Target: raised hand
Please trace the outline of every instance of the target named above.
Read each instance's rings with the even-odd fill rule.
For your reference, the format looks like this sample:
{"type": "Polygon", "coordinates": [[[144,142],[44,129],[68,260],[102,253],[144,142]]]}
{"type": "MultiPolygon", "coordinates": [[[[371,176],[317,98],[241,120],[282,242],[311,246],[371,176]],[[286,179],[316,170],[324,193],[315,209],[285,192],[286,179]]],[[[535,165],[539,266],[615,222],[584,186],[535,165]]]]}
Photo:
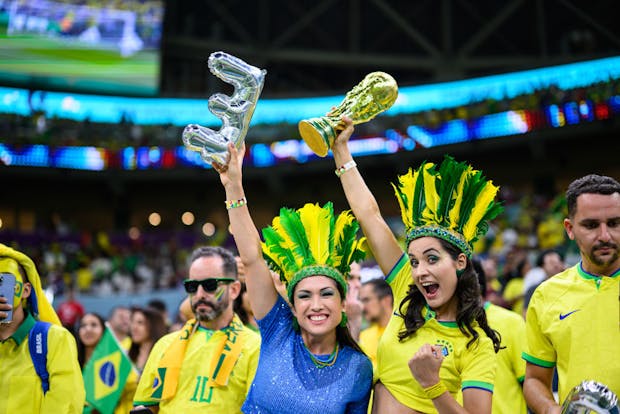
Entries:
{"type": "Polygon", "coordinates": [[[354,125],[352,119],[346,116],[341,116],[341,124],[344,129],[339,133],[334,142],[333,146],[342,146],[342,145],[346,146],[351,136],[354,131],[354,125]]]}
{"type": "Polygon", "coordinates": [[[212,162],[213,168],[219,173],[221,182],[224,187],[232,183],[241,183],[243,158],[245,153],[245,142],[238,151],[236,147],[233,143],[228,143],[228,154],[226,158],[226,163],[222,164],[218,162],[212,162]]]}

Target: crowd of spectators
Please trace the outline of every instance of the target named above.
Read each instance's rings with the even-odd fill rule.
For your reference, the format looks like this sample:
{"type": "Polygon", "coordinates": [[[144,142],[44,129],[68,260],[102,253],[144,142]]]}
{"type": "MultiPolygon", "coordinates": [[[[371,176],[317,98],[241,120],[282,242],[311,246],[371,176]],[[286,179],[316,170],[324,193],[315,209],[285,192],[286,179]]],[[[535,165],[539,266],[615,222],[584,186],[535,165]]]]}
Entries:
{"type": "MultiPolygon", "coordinates": [[[[77,294],[101,297],[117,294],[148,295],[158,291],[179,287],[187,274],[187,257],[196,246],[203,244],[221,245],[234,250],[232,236],[227,233],[205,239],[204,235],[158,230],[143,231],[137,240],[117,231],[86,233],[64,228],[61,233],[48,229],[37,236],[0,231],[0,238],[6,243],[12,240],[14,246],[26,252],[35,261],[46,284],[57,296],[67,295],[69,286],[75,286],[77,294]]],[[[528,284],[523,283],[528,273],[539,271],[536,261],[541,252],[552,249],[558,252],[567,266],[576,263],[579,257],[577,249],[565,236],[562,219],[566,215],[564,198],[530,194],[522,194],[504,185],[500,196],[505,206],[505,213],[492,222],[486,237],[476,245],[476,255],[481,259],[489,281],[491,301],[520,312],[528,284]]],[[[372,258],[363,264],[366,269],[374,268],[375,264],[372,258]]]]}

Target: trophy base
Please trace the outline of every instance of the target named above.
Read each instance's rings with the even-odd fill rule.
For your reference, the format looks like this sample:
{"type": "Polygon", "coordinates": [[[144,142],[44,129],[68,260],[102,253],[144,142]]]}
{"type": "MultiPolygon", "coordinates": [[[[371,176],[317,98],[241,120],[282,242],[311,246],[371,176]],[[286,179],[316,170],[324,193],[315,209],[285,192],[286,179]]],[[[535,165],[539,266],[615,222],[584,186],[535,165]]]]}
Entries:
{"type": "Polygon", "coordinates": [[[310,149],[317,155],[321,157],[325,157],[334,141],[337,134],[333,126],[324,118],[314,118],[300,121],[298,125],[299,132],[301,136],[310,149]]]}

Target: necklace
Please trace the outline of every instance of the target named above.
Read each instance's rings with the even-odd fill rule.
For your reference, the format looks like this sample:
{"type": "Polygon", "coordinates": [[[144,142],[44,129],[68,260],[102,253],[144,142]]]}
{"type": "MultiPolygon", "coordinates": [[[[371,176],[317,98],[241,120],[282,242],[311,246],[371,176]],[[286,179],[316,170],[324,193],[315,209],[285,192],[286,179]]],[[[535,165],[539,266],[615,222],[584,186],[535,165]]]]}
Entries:
{"type": "Polygon", "coordinates": [[[304,348],[307,352],[315,366],[320,369],[326,367],[333,366],[337,359],[339,351],[339,345],[337,342],[333,351],[325,361],[318,359],[307,347],[304,342],[304,348]]]}

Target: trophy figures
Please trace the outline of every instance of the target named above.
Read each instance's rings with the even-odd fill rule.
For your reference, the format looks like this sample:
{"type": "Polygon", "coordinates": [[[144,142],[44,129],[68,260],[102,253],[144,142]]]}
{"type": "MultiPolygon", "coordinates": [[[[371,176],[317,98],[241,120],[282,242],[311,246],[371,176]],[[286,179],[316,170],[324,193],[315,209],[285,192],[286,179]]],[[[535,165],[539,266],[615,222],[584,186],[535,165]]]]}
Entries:
{"type": "Polygon", "coordinates": [[[394,103],[398,94],[398,87],[396,82],[389,74],[382,72],[371,72],[361,82],[348,92],[342,102],[325,116],[303,120],[299,122],[298,127],[300,134],[306,143],[315,154],[324,157],[328,152],[342,127],[341,117],[345,115],[351,118],[355,125],[369,121],[382,112],[390,108],[394,103]]]}
{"type": "Polygon", "coordinates": [[[562,414],[585,414],[589,413],[606,414],[619,414],[618,400],[616,395],[603,384],[593,381],[584,381],[573,388],[565,400],[562,406],[562,414]]]}
{"type": "Polygon", "coordinates": [[[247,64],[239,58],[220,51],[211,54],[208,60],[208,65],[211,72],[220,79],[234,86],[234,93],[230,96],[220,93],[214,94],[209,98],[208,109],[222,121],[222,126],[218,131],[196,124],[187,125],[182,134],[183,143],[187,149],[200,152],[202,159],[209,164],[214,161],[225,165],[228,152],[228,143],[232,142],[240,149],[246,134],[259,96],[263,88],[266,71],[247,64]]]}

